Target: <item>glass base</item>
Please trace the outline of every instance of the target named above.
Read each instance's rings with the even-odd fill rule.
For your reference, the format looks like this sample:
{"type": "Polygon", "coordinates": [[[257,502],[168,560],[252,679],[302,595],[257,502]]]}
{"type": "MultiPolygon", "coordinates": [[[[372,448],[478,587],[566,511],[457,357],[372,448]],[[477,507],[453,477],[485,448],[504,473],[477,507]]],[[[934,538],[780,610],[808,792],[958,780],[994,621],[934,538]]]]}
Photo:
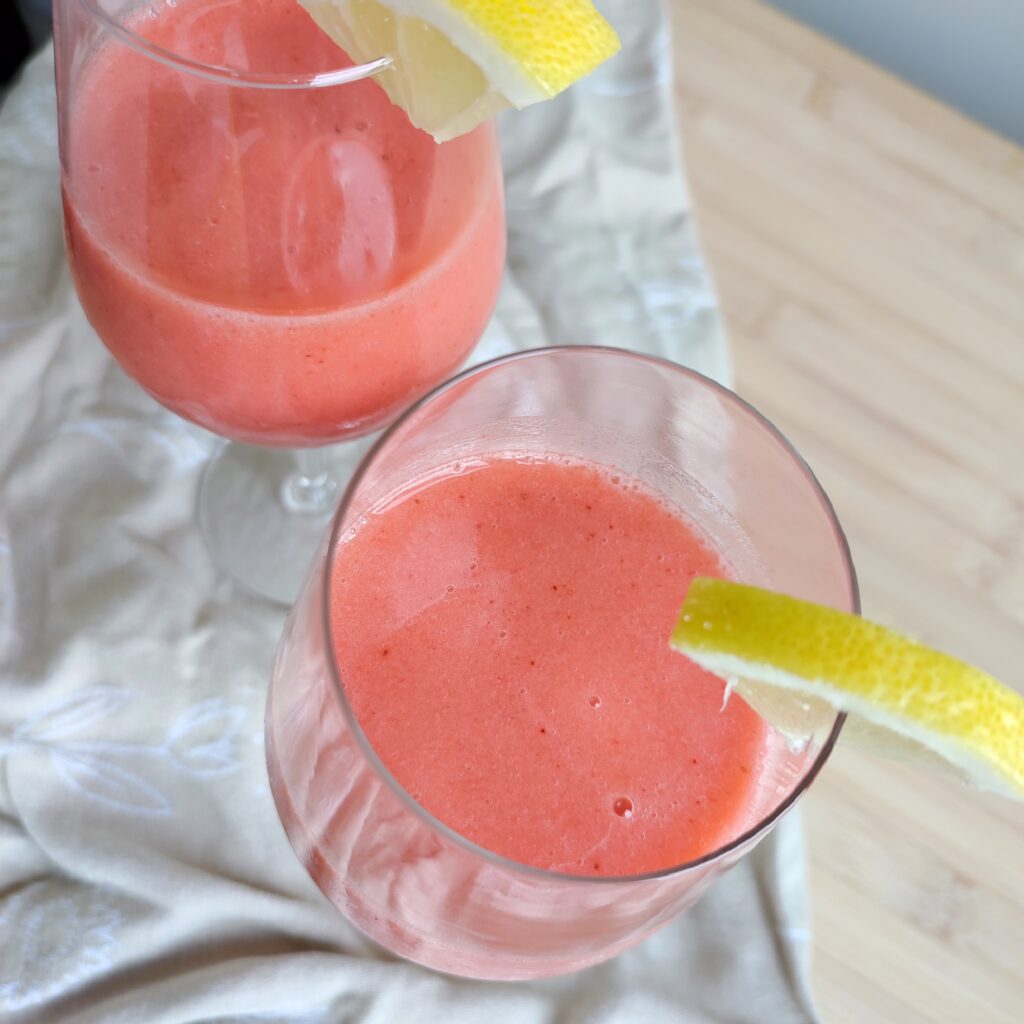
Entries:
{"type": "Polygon", "coordinates": [[[226,443],[208,463],[201,478],[197,500],[197,515],[204,540],[215,564],[242,587],[264,598],[289,607],[297,596],[315,552],[348,481],[373,440],[364,438],[330,447],[297,451],[226,443]]]}

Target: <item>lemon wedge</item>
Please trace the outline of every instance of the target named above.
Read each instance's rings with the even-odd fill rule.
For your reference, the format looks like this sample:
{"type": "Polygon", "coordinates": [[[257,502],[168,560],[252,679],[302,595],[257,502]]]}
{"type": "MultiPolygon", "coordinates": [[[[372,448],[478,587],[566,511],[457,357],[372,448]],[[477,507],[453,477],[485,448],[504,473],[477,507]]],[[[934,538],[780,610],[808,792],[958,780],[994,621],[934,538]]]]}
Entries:
{"type": "Polygon", "coordinates": [[[510,107],[520,108],[551,98],[618,51],[620,44],[616,33],[588,0],[299,0],[315,21],[353,60],[362,63],[388,56],[393,63],[375,77],[394,102],[405,110],[413,123],[443,142],[468,131],[496,113],[510,107]]]}
{"type": "Polygon", "coordinates": [[[975,786],[1024,800],[1024,698],[977,668],[862,618],[758,588],[717,579],[697,578],[692,582],[671,640],[672,646],[708,670],[727,679],[751,706],[785,734],[807,733],[840,710],[847,713],[854,732],[870,737],[877,746],[931,760],[939,758],[975,786]]]}

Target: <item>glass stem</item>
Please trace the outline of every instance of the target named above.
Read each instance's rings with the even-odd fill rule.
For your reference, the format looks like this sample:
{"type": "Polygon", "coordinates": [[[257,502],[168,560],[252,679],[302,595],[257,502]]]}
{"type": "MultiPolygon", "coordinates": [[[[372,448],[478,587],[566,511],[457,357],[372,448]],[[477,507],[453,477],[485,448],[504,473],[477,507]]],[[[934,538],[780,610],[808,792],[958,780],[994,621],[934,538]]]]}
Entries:
{"type": "Polygon", "coordinates": [[[312,514],[326,514],[333,509],[337,496],[338,484],[331,473],[331,462],[328,449],[323,447],[298,449],[294,454],[294,469],[282,483],[281,498],[286,508],[293,512],[312,514]]]}

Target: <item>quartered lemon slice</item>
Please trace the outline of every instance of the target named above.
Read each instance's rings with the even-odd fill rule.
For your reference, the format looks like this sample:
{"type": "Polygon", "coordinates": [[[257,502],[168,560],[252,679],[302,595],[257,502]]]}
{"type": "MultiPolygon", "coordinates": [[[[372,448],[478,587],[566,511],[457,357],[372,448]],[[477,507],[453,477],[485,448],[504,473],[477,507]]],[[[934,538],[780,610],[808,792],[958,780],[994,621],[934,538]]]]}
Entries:
{"type": "Polygon", "coordinates": [[[860,617],[764,590],[719,579],[697,578],[691,583],[671,644],[706,669],[729,680],[755,710],[785,733],[801,732],[821,722],[822,713],[848,712],[854,730],[872,737],[876,744],[904,754],[913,749],[924,759],[940,758],[976,786],[1024,800],[1024,697],[978,669],[860,617]]]}
{"type": "Polygon", "coordinates": [[[375,77],[391,99],[408,113],[413,123],[443,141],[464,133],[508,106],[519,108],[553,97],[619,50],[619,38],[589,0],[299,0],[316,22],[354,60],[363,64],[389,55],[393,64],[375,77]]]}

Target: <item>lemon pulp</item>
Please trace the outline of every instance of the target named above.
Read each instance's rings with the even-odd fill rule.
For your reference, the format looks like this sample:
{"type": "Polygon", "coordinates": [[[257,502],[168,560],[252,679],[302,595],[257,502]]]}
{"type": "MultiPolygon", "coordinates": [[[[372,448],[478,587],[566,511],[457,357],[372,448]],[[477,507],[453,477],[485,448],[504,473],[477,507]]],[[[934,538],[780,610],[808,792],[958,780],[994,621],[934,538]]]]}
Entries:
{"type": "Polygon", "coordinates": [[[736,689],[762,716],[785,732],[812,731],[824,716],[847,711],[855,731],[871,737],[877,746],[916,751],[924,758],[940,758],[977,786],[1024,799],[1024,698],[977,668],[860,617],[762,589],[718,579],[700,578],[693,580],[671,640],[674,647],[710,671],[735,681],[736,689]]]}

